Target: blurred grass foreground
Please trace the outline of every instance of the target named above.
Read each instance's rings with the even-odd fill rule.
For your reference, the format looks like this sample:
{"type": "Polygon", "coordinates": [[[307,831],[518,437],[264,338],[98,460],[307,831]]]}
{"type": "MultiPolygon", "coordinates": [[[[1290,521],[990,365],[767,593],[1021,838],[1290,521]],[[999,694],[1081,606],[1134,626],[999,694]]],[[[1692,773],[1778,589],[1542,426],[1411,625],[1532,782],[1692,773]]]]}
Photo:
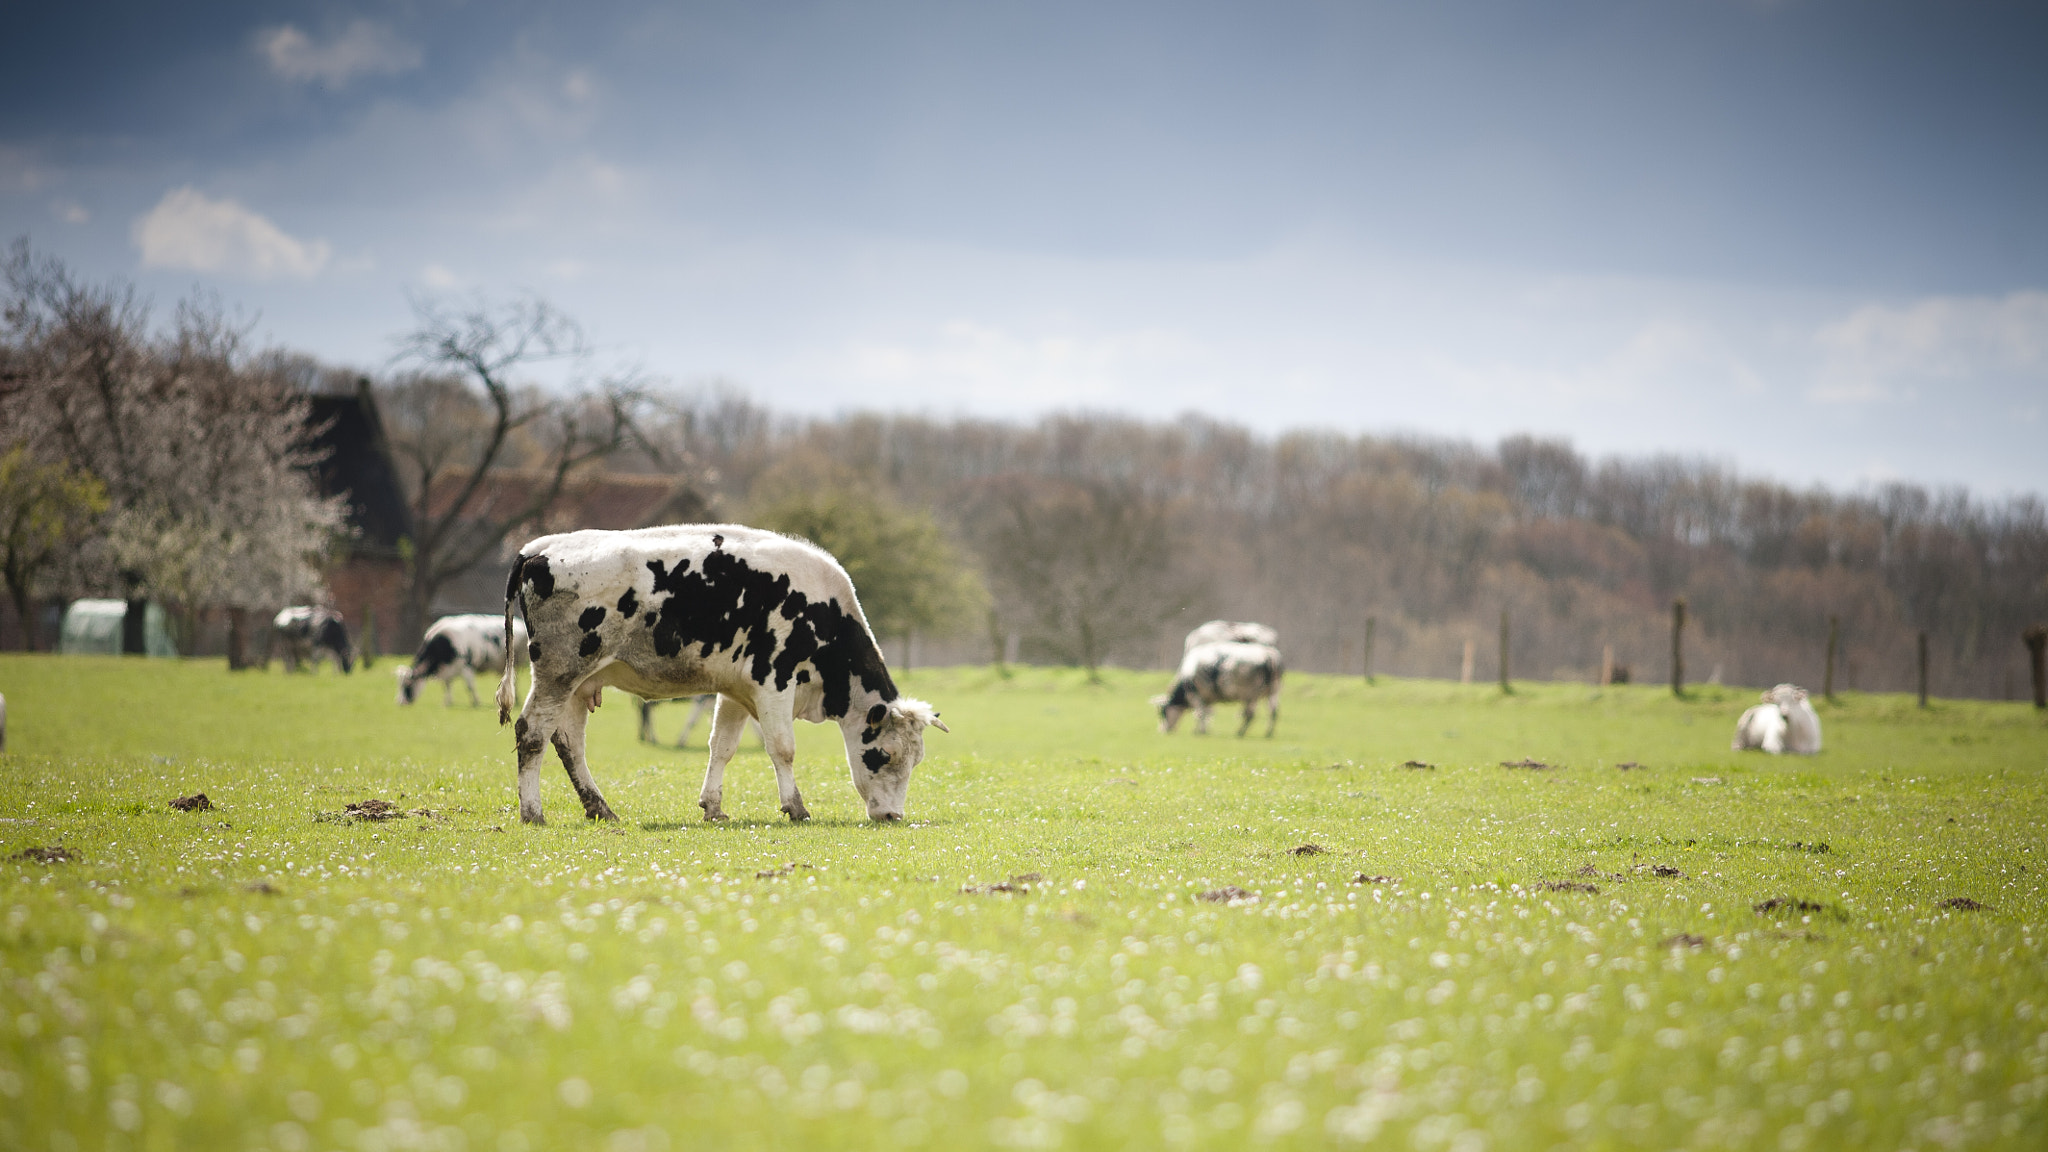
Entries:
{"type": "Polygon", "coordinates": [[[2048,984],[2041,884],[2048,732],[2030,707],[1849,694],[1823,710],[1828,749],[1811,760],[1729,752],[1729,732],[1754,691],[1519,684],[1514,695],[1442,682],[1291,676],[1275,740],[1159,735],[1145,697],[1166,685],[1161,673],[932,669],[904,675],[906,690],[937,702],[955,734],[932,734],[900,827],[861,820],[835,733],[799,726],[799,775],[817,818],[795,827],[778,816],[771,769],[751,738],[727,777],[728,825],[697,820],[702,754],[638,744],[631,704],[614,696],[592,720],[592,767],[623,823],[583,823],[560,776],[543,781],[554,825],[517,824],[510,740],[489,709],[393,706],[388,677],[228,673],[219,662],[0,656],[11,727],[0,782],[0,1148],[306,1149],[1061,1148],[2039,1148],[2048,1145],[2048,984]]]}

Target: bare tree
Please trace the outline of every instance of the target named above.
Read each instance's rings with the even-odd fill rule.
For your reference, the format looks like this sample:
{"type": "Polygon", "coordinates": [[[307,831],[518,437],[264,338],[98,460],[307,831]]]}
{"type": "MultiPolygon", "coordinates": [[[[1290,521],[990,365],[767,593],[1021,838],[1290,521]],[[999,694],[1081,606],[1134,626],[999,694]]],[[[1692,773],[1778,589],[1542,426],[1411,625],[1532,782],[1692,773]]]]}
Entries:
{"type": "Polygon", "coordinates": [[[1174,536],[1164,504],[1123,483],[1009,477],[990,486],[979,521],[989,525],[981,544],[985,565],[998,589],[998,605],[1018,617],[1026,651],[1086,668],[1093,679],[1100,664],[1120,650],[1155,636],[1160,625],[1180,612],[1193,598],[1174,573],[1174,536]]]}
{"type": "Polygon", "coordinates": [[[480,300],[455,311],[425,300],[415,304],[416,327],[400,339],[400,357],[422,369],[390,389],[390,439],[415,504],[401,632],[409,637],[419,635],[437,590],[498,551],[509,536],[536,528],[558,504],[579,472],[633,445],[658,456],[658,449],[640,437],[637,422],[650,400],[633,380],[612,377],[553,395],[516,378],[550,361],[579,362],[588,356],[577,324],[543,301],[526,297],[502,306],[480,300]]]}

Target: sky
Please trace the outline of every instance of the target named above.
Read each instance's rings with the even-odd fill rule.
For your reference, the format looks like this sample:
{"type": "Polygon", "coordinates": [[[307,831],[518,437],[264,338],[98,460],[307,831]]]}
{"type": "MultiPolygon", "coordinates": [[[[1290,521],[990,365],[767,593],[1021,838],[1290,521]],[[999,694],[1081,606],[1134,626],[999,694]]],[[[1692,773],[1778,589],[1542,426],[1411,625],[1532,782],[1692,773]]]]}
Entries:
{"type": "Polygon", "coordinates": [[[541,296],[581,322],[593,347],[589,370],[633,369],[683,389],[725,385],[792,414],[871,410],[1025,420],[1050,411],[1104,411],[1165,420],[1191,411],[1256,427],[1494,440],[1521,432],[1566,439],[1591,456],[1681,453],[1797,484],[1855,490],[1899,479],[1999,496],[2048,490],[2048,5],[1946,0],[1702,0],[1354,2],[513,3],[0,3],[0,229],[92,278],[132,281],[160,307],[197,290],[240,310],[263,338],[373,373],[388,372],[416,303],[541,296]]]}

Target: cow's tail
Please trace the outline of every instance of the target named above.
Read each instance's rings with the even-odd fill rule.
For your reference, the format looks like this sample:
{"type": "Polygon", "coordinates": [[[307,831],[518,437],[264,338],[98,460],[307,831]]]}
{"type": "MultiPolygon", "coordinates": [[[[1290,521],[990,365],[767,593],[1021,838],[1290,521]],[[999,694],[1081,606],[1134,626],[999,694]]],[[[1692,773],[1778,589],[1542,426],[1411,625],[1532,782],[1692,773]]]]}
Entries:
{"type": "Polygon", "coordinates": [[[522,569],[527,558],[523,553],[515,556],[508,579],[503,619],[504,635],[503,651],[504,667],[496,694],[502,726],[510,721],[516,697],[516,657],[513,628],[513,607],[520,597],[522,569]]]}

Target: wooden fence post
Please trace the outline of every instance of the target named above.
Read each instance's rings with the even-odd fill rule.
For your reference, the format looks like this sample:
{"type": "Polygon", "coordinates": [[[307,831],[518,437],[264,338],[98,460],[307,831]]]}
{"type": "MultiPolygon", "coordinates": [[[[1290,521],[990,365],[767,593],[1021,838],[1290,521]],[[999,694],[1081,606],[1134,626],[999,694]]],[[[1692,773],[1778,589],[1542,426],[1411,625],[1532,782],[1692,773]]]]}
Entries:
{"type": "Polygon", "coordinates": [[[1684,670],[1682,640],[1683,629],[1685,624],[1687,604],[1685,597],[1681,596],[1674,599],[1672,606],[1672,661],[1671,684],[1674,695],[1682,698],[1684,694],[1684,670]]]}
{"type": "Polygon", "coordinates": [[[1475,655],[1475,642],[1468,638],[1464,643],[1460,683],[1469,685],[1472,681],[1474,669],[1475,655]]]}
{"type": "Polygon", "coordinates": [[[1503,694],[1512,694],[1513,690],[1510,681],[1510,610],[1504,607],[1501,612],[1500,631],[1500,662],[1499,671],[1500,687],[1503,694]]]}
{"type": "Polygon", "coordinates": [[[1612,644],[1604,646],[1598,684],[1603,688],[1611,685],[1614,666],[1614,652],[1612,644]]]}
{"type": "Polygon", "coordinates": [[[1918,687],[1918,706],[1923,709],[1928,708],[1928,633],[1923,630],[1918,633],[1917,641],[1918,687]]]}
{"type": "Polygon", "coordinates": [[[1367,685],[1375,684],[1373,669],[1373,651],[1375,635],[1376,617],[1368,616],[1365,621],[1365,628],[1363,652],[1363,661],[1364,675],[1367,685]]]}
{"type": "Polygon", "coordinates": [[[1831,615],[1828,619],[1828,634],[1822,696],[1831,703],[1835,701],[1834,685],[1839,645],[1839,617],[1831,615]]]}
{"type": "Polygon", "coordinates": [[[2031,669],[2034,706],[2038,709],[2048,709],[2048,625],[2037,623],[2025,629],[2022,635],[2023,642],[2028,649],[2031,669]]]}

